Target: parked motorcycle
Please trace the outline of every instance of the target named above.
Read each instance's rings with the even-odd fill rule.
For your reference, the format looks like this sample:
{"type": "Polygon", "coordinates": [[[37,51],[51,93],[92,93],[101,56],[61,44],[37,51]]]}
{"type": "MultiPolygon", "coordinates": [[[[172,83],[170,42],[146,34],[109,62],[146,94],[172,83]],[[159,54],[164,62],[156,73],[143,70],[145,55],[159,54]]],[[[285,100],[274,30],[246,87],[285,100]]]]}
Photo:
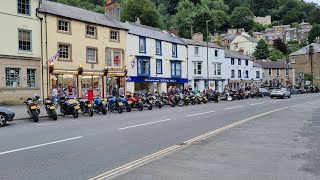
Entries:
{"type": "Polygon", "coordinates": [[[105,115],[107,114],[107,110],[106,107],[107,103],[103,98],[102,100],[99,98],[94,98],[93,101],[94,102],[93,107],[94,111],[97,113],[101,112],[104,116],[105,115]]]}
{"type": "Polygon", "coordinates": [[[196,96],[197,100],[197,103],[200,104],[201,104],[202,101],[205,105],[208,101],[207,96],[206,98],[203,94],[199,94],[199,92],[196,96]]]}
{"type": "Polygon", "coordinates": [[[193,106],[194,105],[196,104],[198,100],[194,94],[190,94],[189,96],[190,102],[193,106]]]}
{"type": "Polygon", "coordinates": [[[148,97],[143,94],[141,94],[140,97],[143,103],[143,106],[148,108],[150,110],[154,109],[153,108],[153,100],[149,98],[151,97],[152,99],[151,95],[150,97],[148,97]]]}
{"type": "Polygon", "coordinates": [[[46,98],[43,102],[44,105],[47,113],[50,119],[51,117],[53,120],[57,120],[57,116],[55,104],[48,98],[46,98]]]}
{"type": "Polygon", "coordinates": [[[116,110],[117,111],[119,112],[117,113],[122,113],[123,111],[124,106],[120,99],[120,98],[113,97],[109,97],[108,102],[108,108],[110,112],[112,112],[116,110]]]}
{"type": "Polygon", "coordinates": [[[36,98],[33,98],[35,99],[29,98],[25,101],[23,102],[26,104],[27,108],[27,113],[29,114],[30,118],[32,118],[34,122],[38,122],[38,117],[41,111],[40,112],[40,108],[37,104],[37,101],[40,100],[38,95],[33,96],[36,98]]]}
{"type": "Polygon", "coordinates": [[[125,110],[126,108],[127,112],[131,112],[132,108],[131,106],[132,102],[128,99],[124,97],[120,97],[120,101],[123,103],[124,107],[125,110]]]}
{"type": "Polygon", "coordinates": [[[180,94],[175,94],[174,97],[174,101],[180,106],[184,106],[185,104],[184,100],[184,96],[181,92],[180,94]]]}
{"type": "Polygon", "coordinates": [[[164,104],[159,93],[156,93],[153,97],[154,106],[159,108],[163,108],[161,107],[164,106],[164,104]]]}
{"type": "Polygon", "coordinates": [[[173,99],[174,98],[171,98],[165,94],[164,93],[161,97],[161,101],[162,101],[164,105],[168,105],[172,107],[175,107],[176,104],[175,103],[173,99]]]}
{"type": "Polygon", "coordinates": [[[61,108],[60,107],[60,111],[63,116],[67,115],[71,115],[75,118],[78,118],[78,111],[80,110],[80,106],[77,102],[71,103],[69,99],[65,97],[61,97],[58,102],[61,108]]]}
{"type": "Polygon", "coordinates": [[[78,101],[80,105],[80,109],[83,114],[88,114],[89,116],[93,116],[93,111],[94,113],[93,108],[93,106],[91,102],[87,100],[80,98],[79,97],[78,101]]]}
{"type": "Polygon", "coordinates": [[[215,102],[219,102],[219,92],[218,91],[214,91],[208,95],[208,100],[209,102],[214,101],[215,102]]]}
{"type": "Polygon", "coordinates": [[[135,97],[132,96],[134,95],[128,95],[127,98],[128,102],[127,100],[128,104],[132,107],[130,108],[136,108],[140,111],[144,110],[143,109],[143,103],[139,96],[135,97]]]}
{"type": "Polygon", "coordinates": [[[220,95],[220,100],[232,101],[233,99],[233,98],[230,94],[229,92],[222,92],[224,93],[220,93],[219,97],[220,95]]]}

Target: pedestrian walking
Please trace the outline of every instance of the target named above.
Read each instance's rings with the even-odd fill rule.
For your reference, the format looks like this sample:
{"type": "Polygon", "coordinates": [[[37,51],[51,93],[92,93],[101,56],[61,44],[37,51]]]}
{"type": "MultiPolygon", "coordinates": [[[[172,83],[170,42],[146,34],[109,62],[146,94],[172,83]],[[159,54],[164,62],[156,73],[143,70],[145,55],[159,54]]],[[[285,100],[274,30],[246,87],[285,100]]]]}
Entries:
{"type": "Polygon", "coordinates": [[[56,86],[52,89],[52,101],[55,105],[56,104],[58,96],[58,90],[56,86]]]}
{"type": "Polygon", "coordinates": [[[118,91],[119,96],[122,97],[124,96],[124,91],[123,86],[120,86],[119,90],[118,91]]]}

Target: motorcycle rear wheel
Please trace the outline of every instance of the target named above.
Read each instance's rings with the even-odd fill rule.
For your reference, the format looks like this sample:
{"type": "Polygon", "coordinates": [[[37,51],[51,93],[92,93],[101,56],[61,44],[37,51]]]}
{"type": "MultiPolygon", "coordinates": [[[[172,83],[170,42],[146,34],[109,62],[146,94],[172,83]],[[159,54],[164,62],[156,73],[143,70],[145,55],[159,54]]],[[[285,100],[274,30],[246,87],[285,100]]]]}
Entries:
{"type": "Polygon", "coordinates": [[[89,116],[92,117],[94,112],[93,113],[93,109],[91,107],[89,110],[89,116]]]}
{"type": "Polygon", "coordinates": [[[73,110],[73,114],[72,114],[74,118],[78,118],[78,111],[77,110],[73,110]]]}
{"type": "Polygon", "coordinates": [[[123,107],[121,105],[118,109],[118,113],[122,113],[123,111],[123,107]]]}
{"type": "Polygon", "coordinates": [[[57,114],[55,110],[51,110],[51,116],[55,122],[57,119],[57,114]]]}
{"type": "Polygon", "coordinates": [[[32,119],[35,121],[33,122],[38,122],[38,115],[39,115],[37,111],[33,110],[32,112],[31,110],[32,119]]]}
{"type": "Polygon", "coordinates": [[[107,114],[107,110],[106,107],[103,107],[101,111],[103,115],[106,115],[107,114]]]}

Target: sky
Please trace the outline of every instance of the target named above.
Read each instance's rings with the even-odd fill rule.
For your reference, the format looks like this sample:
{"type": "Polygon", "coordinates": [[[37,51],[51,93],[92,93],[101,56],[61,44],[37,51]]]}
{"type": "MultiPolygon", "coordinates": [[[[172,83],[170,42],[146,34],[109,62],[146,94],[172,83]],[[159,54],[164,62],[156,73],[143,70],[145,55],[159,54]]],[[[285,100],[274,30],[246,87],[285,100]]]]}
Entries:
{"type": "Polygon", "coordinates": [[[314,2],[320,5],[320,0],[305,0],[303,1],[310,2],[314,2]]]}

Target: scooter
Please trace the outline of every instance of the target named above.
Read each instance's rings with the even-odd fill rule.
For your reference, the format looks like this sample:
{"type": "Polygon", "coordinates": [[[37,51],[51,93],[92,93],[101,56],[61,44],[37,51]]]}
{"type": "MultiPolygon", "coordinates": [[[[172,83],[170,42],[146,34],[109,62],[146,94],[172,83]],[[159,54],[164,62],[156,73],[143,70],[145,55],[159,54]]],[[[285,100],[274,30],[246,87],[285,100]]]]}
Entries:
{"type": "Polygon", "coordinates": [[[29,98],[25,101],[23,102],[26,104],[27,108],[27,112],[29,115],[31,119],[33,119],[34,122],[38,122],[38,117],[41,111],[40,112],[40,108],[37,104],[37,101],[40,100],[38,94],[37,96],[36,94],[34,99],[30,98],[29,98]]]}
{"type": "Polygon", "coordinates": [[[46,98],[43,102],[43,103],[45,106],[46,111],[49,117],[50,118],[51,118],[55,121],[57,120],[57,116],[55,104],[48,98],[46,98]]]}
{"type": "Polygon", "coordinates": [[[101,112],[104,116],[105,115],[107,114],[107,110],[106,107],[107,103],[103,98],[102,100],[99,98],[94,98],[93,101],[94,102],[93,107],[94,111],[97,113],[101,112]]]}
{"type": "Polygon", "coordinates": [[[70,103],[69,99],[65,97],[61,97],[59,100],[59,104],[61,108],[60,107],[60,111],[62,115],[62,116],[71,115],[75,118],[78,118],[78,111],[80,110],[80,106],[77,102],[71,103],[70,103]]]}

